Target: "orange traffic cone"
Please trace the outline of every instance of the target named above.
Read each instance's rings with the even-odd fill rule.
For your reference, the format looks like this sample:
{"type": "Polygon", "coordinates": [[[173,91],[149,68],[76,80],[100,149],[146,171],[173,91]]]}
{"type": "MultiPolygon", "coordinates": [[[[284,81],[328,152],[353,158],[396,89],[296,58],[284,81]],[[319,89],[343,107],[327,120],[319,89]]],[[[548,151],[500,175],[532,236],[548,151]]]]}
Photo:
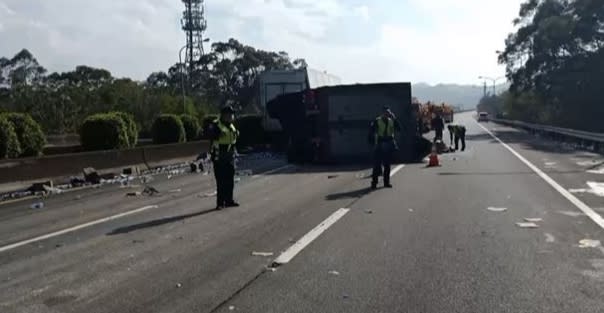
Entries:
{"type": "Polygon", "coordinates": [[[434,145],[431,153],[429,156],[429,160],[428,167],[436,167],[440,166],[436,145],[434,145]]]}

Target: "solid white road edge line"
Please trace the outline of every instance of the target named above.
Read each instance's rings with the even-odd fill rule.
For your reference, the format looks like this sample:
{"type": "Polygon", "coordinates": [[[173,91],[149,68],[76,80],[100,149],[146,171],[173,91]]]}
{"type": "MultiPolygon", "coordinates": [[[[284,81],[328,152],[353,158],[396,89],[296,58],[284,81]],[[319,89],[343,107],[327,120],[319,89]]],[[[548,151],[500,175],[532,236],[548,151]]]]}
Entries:
{"type": "Polygon", "coordinates": [[[342,208],[336,211],[317,226],[310,231],[301,238],[280,255],[277,259],[274,260],[274,264],[280,265],[285,264],[289,262],[301,251],[307,246],[321,235],[325,231],[351,210],[347,208],[342,208]]]}
{"type": "Polygon", "coordinates": [[[100,219],[68,228],[36,237],[26,240],[18,242],[8,245],[0,247],[0,252],[3,252],[14,249],[18,247],[43,240],[61,235],[85,228],[116,219],[149,210],[158,208],[158,205],[150,205],[141,208],[118,214],[100,219]]]}
{"type": "Polygon", "coordinates": [[[497,141],[513,154],[533,171],[550,185],[563,196],[573,204],[584,213],[598,225],[604,229],[604,219],[597,213],[591,208],[568,191],[546,174],[517,152],[507,144],[505,143],[484,126],[478,123],[476,123],[497,141]]]}
{"type": "Polygon", "coordinates": [[[390,174],[390,177],[394,176],[398,171],[402,170],[405,166],[406,165],[402,164],[397,166],[393,169],[392,170],[390,174]]]}

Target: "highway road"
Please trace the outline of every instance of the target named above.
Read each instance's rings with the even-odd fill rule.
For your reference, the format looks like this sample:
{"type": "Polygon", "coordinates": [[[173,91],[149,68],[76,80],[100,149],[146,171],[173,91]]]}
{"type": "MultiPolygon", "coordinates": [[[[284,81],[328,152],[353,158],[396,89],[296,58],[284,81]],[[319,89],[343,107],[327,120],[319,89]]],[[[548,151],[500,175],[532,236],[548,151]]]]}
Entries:
{"type": "Polygon", "coordinates": [[[268,173],[244,177],[235,190],[242,207],[214,212],[213,183],[210,176],[190,175],[158,180],[152,184],[163,193],[157,196],[125,197],[128,190],[117,187],[66,194],[46,200],[44,209],[29,209],[30,201],[0,206],[0,312],[419,312],[604,312],[604,187],[604,156],[533,136],[518,130],[490,123],[477,124],[469,112],[456,117],[468,130],[468,150],[440,156],[442,167],[426,168],[424,164],[396,165],[392,180],[394,188],[369,191],[368,168],[359,167],[285,166],[276,162],[268,173]]]}

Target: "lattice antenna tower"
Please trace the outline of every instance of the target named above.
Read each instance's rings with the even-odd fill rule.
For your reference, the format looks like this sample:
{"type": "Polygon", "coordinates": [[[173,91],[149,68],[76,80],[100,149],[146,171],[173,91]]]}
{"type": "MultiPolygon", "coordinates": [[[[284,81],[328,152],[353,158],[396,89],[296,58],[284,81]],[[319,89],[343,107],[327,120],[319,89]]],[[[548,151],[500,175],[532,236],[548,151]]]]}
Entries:
{"type": "Polygon", "coordinates": [[[186,48],[185,66],[188,70],[189,77],[191,77],[196,62],[198,62],[204,53],[204,49],[203,45],[204,41],[203,35],[207,27],[207,22],[205,18],[205,11],[204,0],[182,0],[185,6],[185,10],[181,21],[182,28],[186,35],[186,43],[185,50],[186,48]]]}

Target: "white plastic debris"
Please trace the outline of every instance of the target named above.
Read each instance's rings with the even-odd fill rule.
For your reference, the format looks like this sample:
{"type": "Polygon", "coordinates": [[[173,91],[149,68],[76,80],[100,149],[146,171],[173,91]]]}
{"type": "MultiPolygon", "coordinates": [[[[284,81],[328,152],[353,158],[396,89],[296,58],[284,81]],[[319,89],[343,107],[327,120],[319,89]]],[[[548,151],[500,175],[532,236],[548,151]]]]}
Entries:
{"type": "Polygon", "coordinates": [[[328,274],[336,276],[339,276],[340,274],[338,271],[332,270],[328,272],[328,274]]]}
{"type": "Polygon", "coordinates": [[[32,209],[40,209],[44,208],[44,203],[42,202],[38,202],[33,204],[29,207],[32,209]]]}
{"type": "Polygon", "coordinates": [[[601,242],[598,240],[587,239],[583,239],[579,241],[579,247],[582,248],[596,248],[601,246],[601,242]]]}
{"type": "Polygon", "coordinates": [[[521,228],[537,228],[540,227],[536,224],[532,222],[517,222],[516,225],[521,228]]]}
{"type": "Polygon", "coordinates": [[[181,283],[177,283],[176,286],[177,288],[181,288],[182,286],[182,284],[181,283]]]}
{"type": "Polygon", "coordinates": [[[253,251],[252,254],[252,256],[256,256],[265,257],[273,256],[274,253],[272,252],[263,252],[253,251]]]}
{"type": "Polygon", "coordinates": [[[178,193],[182,192],[182,189],[172,189],[174,190],[170,190],[169,193],[178,193]]]}
{"type": "Polygon", "coordinates": [[[499,207],[488,207],[487,210],[493,212],[503,212],[507,211],[507,208],[499,207]]]}
{"type": "Polygon", "coordinates": [[[229,310],[231,311],[235,310],[235,306],[229,306],[229,310]]]}
{"type": "Polygon", "coordinates": [[[217,195],[217,191],[211,191],[213,192],[206,193],[202,195],[199,195],[199,197],[213,197],[217,195]]]}
{"type": "Polygon", "coordinates": [[[414,210],[412,209],[408,209],[409,212],[414,212],[414,210]]]}
{"type": "Polygon", "coordinates": [[[527,222],[530,222],[535,223],[540,222],[544,219],[540,218],[525,218],[523,219],[527,222]]]}

